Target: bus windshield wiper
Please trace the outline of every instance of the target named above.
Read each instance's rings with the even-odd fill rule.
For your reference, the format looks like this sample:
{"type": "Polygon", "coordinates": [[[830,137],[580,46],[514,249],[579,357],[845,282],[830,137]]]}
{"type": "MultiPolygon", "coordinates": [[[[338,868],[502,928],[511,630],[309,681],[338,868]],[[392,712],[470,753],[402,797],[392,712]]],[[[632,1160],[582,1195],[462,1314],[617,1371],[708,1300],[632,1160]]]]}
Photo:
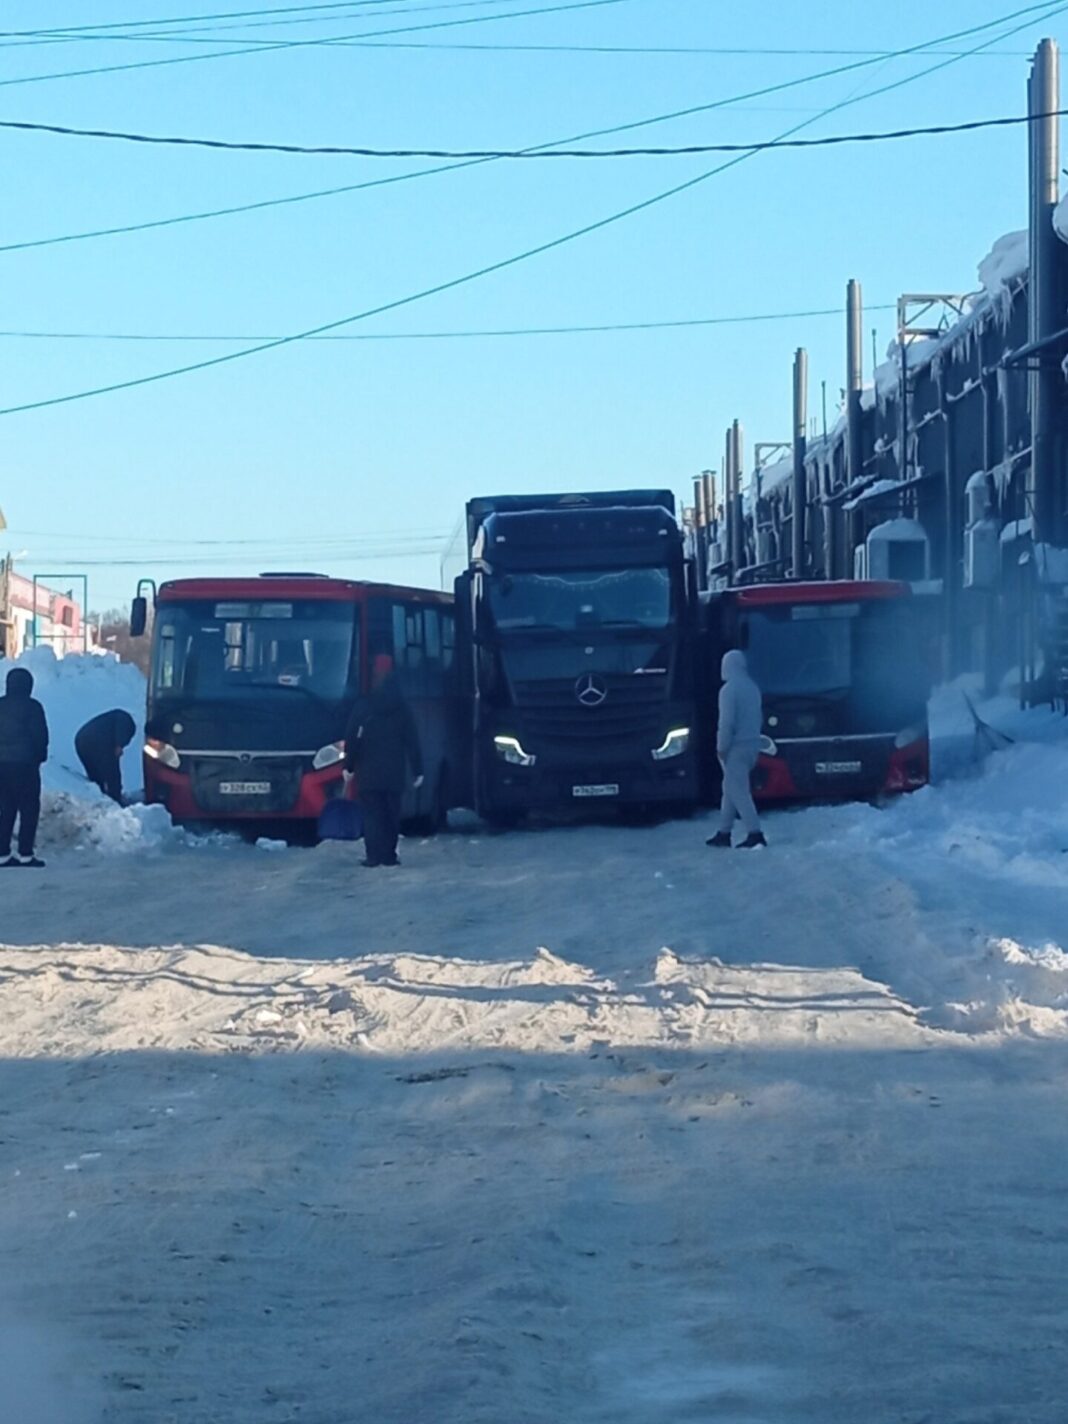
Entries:
{"type": "Polygon", "coordinates": [[[276,689],[288,691],[299,691],[317,703],[325,700],[322,696],[309,688],[299,683],[291,682],[263,681],[255,681],[246,685],[251,688],[276,689]]]}

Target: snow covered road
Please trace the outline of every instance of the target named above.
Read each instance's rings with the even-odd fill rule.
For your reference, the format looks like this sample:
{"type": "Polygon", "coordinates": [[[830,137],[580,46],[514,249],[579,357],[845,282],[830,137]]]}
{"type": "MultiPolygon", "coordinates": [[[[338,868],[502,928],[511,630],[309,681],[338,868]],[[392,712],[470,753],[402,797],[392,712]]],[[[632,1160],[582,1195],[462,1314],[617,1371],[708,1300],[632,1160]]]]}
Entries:
{"type": "Polygon", "coordinates": [[[406,843],[400,871],[365,873],[351,845],[290,852],[144,836],[136,817],[74,849],[64,811],[45,874],[12,873],[0,885],[0,1374],[19,1424],[257,1424],[261,1421],[575,1424],[855,1424],[1063,1424],[1068,1278],[1068,748],[1055,721],[1031,720],[1040,739],[992,759],[982,775],[936,787],[886,809],[827,807],[772,818],[770,851],[744,855],[707,852],[703,820],[635,831],[606,824],[488,837],[471,824],[431,843],[406,843]]]}

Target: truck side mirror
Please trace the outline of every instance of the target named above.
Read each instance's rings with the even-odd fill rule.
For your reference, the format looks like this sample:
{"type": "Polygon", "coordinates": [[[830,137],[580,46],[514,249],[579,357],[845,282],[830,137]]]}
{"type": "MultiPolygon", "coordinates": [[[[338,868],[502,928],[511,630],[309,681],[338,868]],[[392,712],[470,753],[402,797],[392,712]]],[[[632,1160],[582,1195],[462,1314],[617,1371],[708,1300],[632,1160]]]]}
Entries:
{"type": "Polygon", "coordinates": [[[143,596],[139,595],[132,600],[130,618],[130,633],[132,637],[137,638],[144,636],[147,627],[148,611],[147,599],[143,596]]]}

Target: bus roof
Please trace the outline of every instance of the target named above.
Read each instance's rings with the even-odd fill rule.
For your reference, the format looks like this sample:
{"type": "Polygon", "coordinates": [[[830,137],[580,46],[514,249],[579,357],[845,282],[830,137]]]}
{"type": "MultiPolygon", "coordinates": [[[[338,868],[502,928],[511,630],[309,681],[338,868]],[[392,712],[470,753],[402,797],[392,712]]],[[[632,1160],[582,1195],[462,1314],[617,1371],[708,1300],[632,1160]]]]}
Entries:
{"type": "Polygon", "coordinates": [[[193,578],[169,581],[161,585],[158,592],[158,601],[173,602],[201,599],[239,599],[260,600],[277,598],[313,601],[357,603],[370,596],[399,596],[405,599],[438,604],[453,604],[453,595],[444,592],[360,581],[342,580],[312,575],[283,575],[273,576],[193,578]]]}
{"type": "Polygon", "coordinates": [[[844,581],[788,582],[755,585],[726,590],[727,594],[742,607],[779,606],[806,603],[829,603],[885,600],[910,597],[912,593],[911,586],[906,582],[865,580],[844,581]]]}

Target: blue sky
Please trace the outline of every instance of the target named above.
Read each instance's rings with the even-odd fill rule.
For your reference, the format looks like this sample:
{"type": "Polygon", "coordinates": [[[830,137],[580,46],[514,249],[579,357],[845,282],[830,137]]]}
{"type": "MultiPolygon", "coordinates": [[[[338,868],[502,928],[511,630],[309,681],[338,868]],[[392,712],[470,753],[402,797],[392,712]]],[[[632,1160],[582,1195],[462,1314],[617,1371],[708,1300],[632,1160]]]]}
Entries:
{"type": "MultiPolygon", "coordinates": [[[[472,493],[666,484],[685,494],[696,471],[719,464],[725,426],[737,415],[750,443],[789,436],[792,351],[809,347],[815,415],[825,378],[833,417],[844,368],[844,322],[838,315],[724,327],[571,336],[303,343],[160,384],[0,419],[0,501],[23,572],[87,568],[94,607],[127,601],[137,577],[292,567],[436,585],[439,546],[472,493]]],[[[96,76],[7,83],[56,71],[205,52],[206,45],[100,40],[0,47],[0,118],[238,139],[422,147],[523,147],[722,98],[853,62],[833,54],[655,54],[442,48],[449,44],[893,51],[1021,9],[1025,0],[963,0],[860,7],[851,0],[768,0],[756,7],[716,0],[622,0],[615,4],[396,36],[422,48],[311,46],[96,76]]],[[[901,290],[967,291],[993,239],[1026,223],[1026,135],[1017,128],[875,146],[760,154],[678,197],[527,263],[352,328],[352,332],[418,332],[739,316],[840,306],[848,277],[861,279],[867,304],[892,303],[901,290]]],[[[584,225],[713,167],[715,156],[493,164],[326,199],[117,237],[1,253],[4,331],[261,336],[296,332],[446,280],[584,225]]],[[[423,163],[165,149],[7,131],[0,246],[349,184],[429,166],[423,163]]],[[[1023,113],[1029,54],[1041,36],[1068,39],[1068,5],[994,48],[811,125],[809,136],[1023,113]]],[[[242,345],[0,338],[3,407],[148,374],[242,345]]],[[[761,142],[836,102],[919,72],[946,56],[909,56],[595,144],[761,142]]],[[[214,40],[311,39],[533,8],[554,0],[496,0],[468,9],[429,8],[429,0],[352,5],[324,23],[205,31],[214,40]]],[[[4,6],[5,31],[252,9],[256,0],[87,0],[57,5],[28,0],[4,6]]],[[[892,334],[892,312],[870,311],[865,328],[877,327],[880,353],[892,334]]]]}

